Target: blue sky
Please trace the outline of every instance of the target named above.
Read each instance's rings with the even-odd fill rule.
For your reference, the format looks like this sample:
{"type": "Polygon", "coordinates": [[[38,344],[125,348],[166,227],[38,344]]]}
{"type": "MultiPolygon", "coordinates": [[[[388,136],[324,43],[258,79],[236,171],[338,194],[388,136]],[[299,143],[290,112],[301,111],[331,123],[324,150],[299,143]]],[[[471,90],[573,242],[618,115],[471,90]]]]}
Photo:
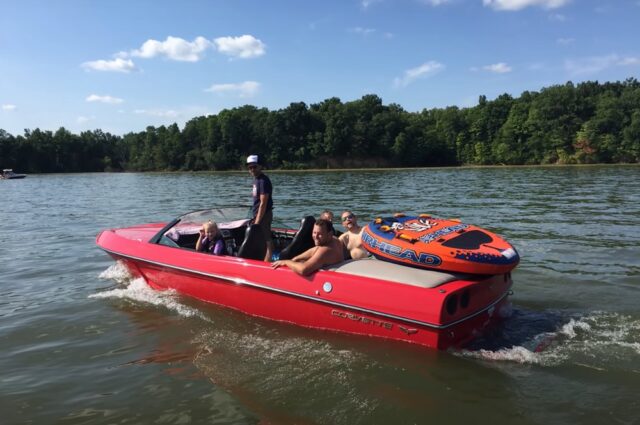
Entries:
{"type": "Polygon", "coordinates": [[[474,106],[480,94],[492,99],[505,92],[517,97],[525,90],[536,91],[549,85],[589,80],[614,81],[640,75],[640,0],[271,0],[95,1],[83,0],[0,0],[0,128],[18,136],[26,129],[56,130],[62,126],[73,132],[98,129],[118,134],[176,122],[182,127],[189,119],[246,104],[280,110],[292,102],[317,103],[334,96],[346,103],[367,94],[378,94],[385,104],[397,103],[409,111],[448,106],[474,106]]]}

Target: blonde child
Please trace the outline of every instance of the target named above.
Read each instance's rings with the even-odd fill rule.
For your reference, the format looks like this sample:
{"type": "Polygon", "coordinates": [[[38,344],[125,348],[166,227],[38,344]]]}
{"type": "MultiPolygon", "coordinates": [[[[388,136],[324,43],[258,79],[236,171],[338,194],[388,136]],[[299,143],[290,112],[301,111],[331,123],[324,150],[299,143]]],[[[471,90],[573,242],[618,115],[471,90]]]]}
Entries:
{"type": "Polygon", "coordinates": [[[217,224],[213,221],[205,222],[199,232],[199,237],[196,243],[196,251],[205,252],[217,255],[224,255],[224,241],[218,229],[217,224]]]}

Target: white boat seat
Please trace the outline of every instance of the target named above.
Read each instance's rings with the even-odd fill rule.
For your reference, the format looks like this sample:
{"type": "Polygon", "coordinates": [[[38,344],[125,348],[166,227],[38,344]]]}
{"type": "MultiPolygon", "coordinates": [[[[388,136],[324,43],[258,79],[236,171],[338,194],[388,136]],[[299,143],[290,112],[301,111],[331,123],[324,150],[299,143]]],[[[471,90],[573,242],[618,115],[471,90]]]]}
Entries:
{"type": "Polygon", "coordinates": [[[456,280],[464,279],[470,276],[464,274],[424,269],[410,267],[376,259],[372,257],[368,258],[355,260],[350,260],[323,268],[326,270],[358,276],[375,278],[399,283],[427,288],[433,288],[446,283],[456,280]]]}

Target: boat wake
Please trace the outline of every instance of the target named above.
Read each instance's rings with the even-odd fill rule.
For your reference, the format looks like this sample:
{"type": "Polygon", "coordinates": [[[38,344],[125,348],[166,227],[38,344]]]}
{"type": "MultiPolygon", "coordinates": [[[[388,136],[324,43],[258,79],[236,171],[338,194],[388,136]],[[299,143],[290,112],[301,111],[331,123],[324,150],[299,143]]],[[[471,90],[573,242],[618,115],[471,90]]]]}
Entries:
{"type": "MultiPolygon", "coordinates": [[[[609,370],[613,364],[617,368],[628,372],[639,373],[640,355],[640,319],[619,313],[600,311],[584,313],[556,310],[536,311],[514,308],[503,322],[489,333],[472,342],[467,348],[453,353],[457,356],[495,362],[508,362],[549,367],[571,364],[597,370],[609,370]]],[[[197,317],[209,322],[213,321],[203,311],[185,304],[174,290],[156,291],[149,287],[143,278],[134,278],[122,263],[117,262],[100,274],[100,278],[116,282],[117,286],[89,296],[90,298],[119,299],[163,307],[185,317],[197,317]]],[[[244,351],[261,340],[252,335],[249,339],[244,341],[244,351]]],[[[225,339],[219,335],[212,340],[225,339]]],[[[261,347],[260,352],[271,352],[261,347]]],[[[234,340],[239,339],[238,334],[234,334],[234,340]]],[[[281,341],[282,347],[289,346],[281,341]]]]}
{"type": "Polygon", "coordinates": [[[181,302],[179,294],[175,290],[157,291],[151,288],[143,278],[134,278],[123,263],[117,262],[98,275],[100,279],[111,280],[117,283],[118,287],[94,294],[88,296],[90,298],[111,299],[121,299],[163,307],[175,312],[184,317],[198,317],[204,320],[209,321],[207,317],[197,309],[187,306],[181,302]]]}
{"type": "Polygon", "coordinates": [[[497,328],[495,335],[489,335],[475,342],[467,349],[455,354],[466,357],[492,361],[502,361],[549,366],[569,364],[600,370],[609,370],[612,363],[625,370],[640,373],[637,366],[640,356],[640,320],[623,314],[599,311],[579,314],[556,311],[532,312],[515,309],[513,315],[497,328]]]}
{"type": "Polygon", "coordinates": [[[370,387],[370,381],[359,371],[380,366],[367,356],[355,350],[341,348],[321,339],[312,339],[289,334],[294,330],[281,328],[277,331],[264,327],[257,321],[251,329],[245,329],[246,333],[238,333],[236,329],[206,329],[193,341],[202,348],[193,362],[199,370],[217,385],[226,389],[262,418],[262,423],[334,423],[337,418],[356,413],[361,416],[373,415],[378,403],[375,398],[361,389],[370,387]],[[327,416],[308,418],[319,414],[315,408],[318,398],[332,406],[331,413],[327,416]],[[287,406],[286,410],[276,406],[287,406]],[[291,404],[291,400],[296,400],[295,404],[291,404]]]}

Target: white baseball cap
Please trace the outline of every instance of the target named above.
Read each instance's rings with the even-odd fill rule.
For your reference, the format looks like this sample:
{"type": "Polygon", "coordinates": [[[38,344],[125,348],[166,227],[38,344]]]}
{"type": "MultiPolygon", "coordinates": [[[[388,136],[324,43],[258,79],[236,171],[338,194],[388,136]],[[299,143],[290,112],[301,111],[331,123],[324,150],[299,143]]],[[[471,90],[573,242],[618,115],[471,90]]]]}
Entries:
{"type": "Polygon", "coordinates": [[[247,158],[247,164],[254,163],[258,164],[259,162],[258,155],[249,155],[247,158]]]}

